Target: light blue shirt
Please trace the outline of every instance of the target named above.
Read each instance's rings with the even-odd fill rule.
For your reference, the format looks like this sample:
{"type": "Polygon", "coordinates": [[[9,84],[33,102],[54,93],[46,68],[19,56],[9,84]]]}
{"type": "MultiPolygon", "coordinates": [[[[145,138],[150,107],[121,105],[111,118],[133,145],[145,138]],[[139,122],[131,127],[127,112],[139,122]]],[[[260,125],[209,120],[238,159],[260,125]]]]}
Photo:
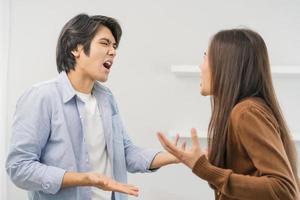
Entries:
{"type": "MultiPolygon", "coordinates": [[[[18,100],[12,126],[12,138],[6,164],[6,168],[7,172],[14,184],[23,189],[29,190],[29,199],[34,200],[87,200],[91,199],[91,191],[90,187],[73,187],[61,189],[62,179],[66,171],[81,172],[86,172],[90,171],[89,158],[85,141],[83,122],[84,102],[78,98],[65,72],[61,72],[57,79],[39,84],[34,86],[24,93],[18,100]]],[[[94,85],[92,93],[96,98],[101,114],[108,154],[111,164],[113,178],[117,181],[127,183],[127,171],[132,172],[150,172],[149,167],[154,157],[158,152],[153,150],[141,148],[134,145],[131,141],[123,126],[116,103],[112,94],[109,89],[97,82],[94,85]]],[[[128,196],[120,193],[113,192],[112,199],[119,200],[126,200],[128,196]]]]}

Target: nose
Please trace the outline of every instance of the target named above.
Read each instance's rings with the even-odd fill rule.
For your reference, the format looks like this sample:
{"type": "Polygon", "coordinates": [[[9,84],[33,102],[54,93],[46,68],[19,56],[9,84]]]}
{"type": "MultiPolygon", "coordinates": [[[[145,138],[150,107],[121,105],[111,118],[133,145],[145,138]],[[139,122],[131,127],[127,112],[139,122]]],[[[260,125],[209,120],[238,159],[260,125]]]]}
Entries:
{"type": "Polygon", "coordinates": [[[113,57],[117,56],[116,55],[116,49],[115,48],[111,46],[108,51],[108,55],[109,55],[113,57]]]}

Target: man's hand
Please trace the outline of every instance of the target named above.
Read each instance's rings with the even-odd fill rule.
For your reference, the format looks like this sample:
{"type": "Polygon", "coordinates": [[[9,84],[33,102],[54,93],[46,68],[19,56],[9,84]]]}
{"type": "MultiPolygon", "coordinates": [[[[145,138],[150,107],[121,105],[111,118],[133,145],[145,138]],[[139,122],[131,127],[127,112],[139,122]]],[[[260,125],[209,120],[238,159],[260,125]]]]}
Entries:
{"type": "Polygon", "coordinates": [[[139,192],[138,188],[132,185],[122,183],[114,181],[114,180],[103,175],[99,173],[93,172],[82,173],[74,172],[66,172],[64,175],[62,184],[62,188],[68,187],[83,186],[92,186],[107,191],[113,191],[127,194],[129,195],[138,196],[138,192],[139,192]]]}
{"type": "Polygon", "coordinates": [[[87,173],[87,177],[92,186],[93,186],[106,191],[113,191],[127,194],[135,196],[138,196],[138,188],[132,185],[120,183],[121,182],[117,182],[112,179],[105,176],[99,173],[89,172],[91,173],[87,173]]]}
{"type": "Polygon", "coordinates": [[[162,133],[158,132],[157,135],[160,142],[166,151],[173,155],[179,160],[190,168],[192,169],[195,164],[200,157],[200,156],[204,154],[201,150],[198,139],[197,134],[195,128],[191,129],[191,135],[192,145],[191,149],[186,149],[186,145],[184,142],[181,147],[182,148],[177,147],[178,138],[176,136],[175,141],[173,145],[162,133]]]}

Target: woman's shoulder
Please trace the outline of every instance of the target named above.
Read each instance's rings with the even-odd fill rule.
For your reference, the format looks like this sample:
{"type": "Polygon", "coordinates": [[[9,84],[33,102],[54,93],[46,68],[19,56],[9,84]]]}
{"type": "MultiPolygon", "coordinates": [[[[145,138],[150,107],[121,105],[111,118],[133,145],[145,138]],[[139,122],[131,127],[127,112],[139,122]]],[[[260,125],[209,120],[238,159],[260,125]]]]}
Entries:
{"type": "Polygon", "coordinates": [[[234,107],[230,115],[231,119],[238,121],[242,116],[243,115],[251,113],[257,115],[264,116],[268,116],[268,118],[272,115],[272,111],[263,99],[258,97],[251,97],[244,99],[237,103],[234,107]]]}
{"type": "Polygon", "coordinates": [[[273,133],[278,133],[279,127],[278,123],[271,109],[267,104],[262,98],[249,98],[239,102],[234,108],[231,113],[230,118],[230,127],[233,132],[234,133],[245,136],[246,133],[251,133],[252,137],[258,133],[262,135],[269,133],[269,132],[265,130],[272,130],[273,133]],[[263,130],[264,133],[260,132],[263,130]]]}

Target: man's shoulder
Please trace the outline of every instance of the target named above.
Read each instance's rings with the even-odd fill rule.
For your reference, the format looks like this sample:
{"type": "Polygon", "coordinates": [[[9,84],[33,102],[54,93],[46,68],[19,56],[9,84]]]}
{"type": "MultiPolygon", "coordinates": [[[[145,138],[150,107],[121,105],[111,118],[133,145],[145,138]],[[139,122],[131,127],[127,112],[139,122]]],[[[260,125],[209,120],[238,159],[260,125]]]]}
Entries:
{"type": "Polygon", "coordinates": [[[57,79],[52,79],[50,80],[44,81],[34,84],[26,90],[23,92],[18,101],[18,102],[26,99],[39,100],[47,98],[51,99],[52,98],[56,95],[57,95],[56,88],[57,83],[57,79]]]}
{"type": "Polygon", "coordinates": [[[37,83],[32,85],[32,88],[38,89],[43,91],[44,90],[48,90],[54,88],[55,88],[55,87],[57,83],[57,78],[54,78],[52,79],[40,82],[37,83]]]}

